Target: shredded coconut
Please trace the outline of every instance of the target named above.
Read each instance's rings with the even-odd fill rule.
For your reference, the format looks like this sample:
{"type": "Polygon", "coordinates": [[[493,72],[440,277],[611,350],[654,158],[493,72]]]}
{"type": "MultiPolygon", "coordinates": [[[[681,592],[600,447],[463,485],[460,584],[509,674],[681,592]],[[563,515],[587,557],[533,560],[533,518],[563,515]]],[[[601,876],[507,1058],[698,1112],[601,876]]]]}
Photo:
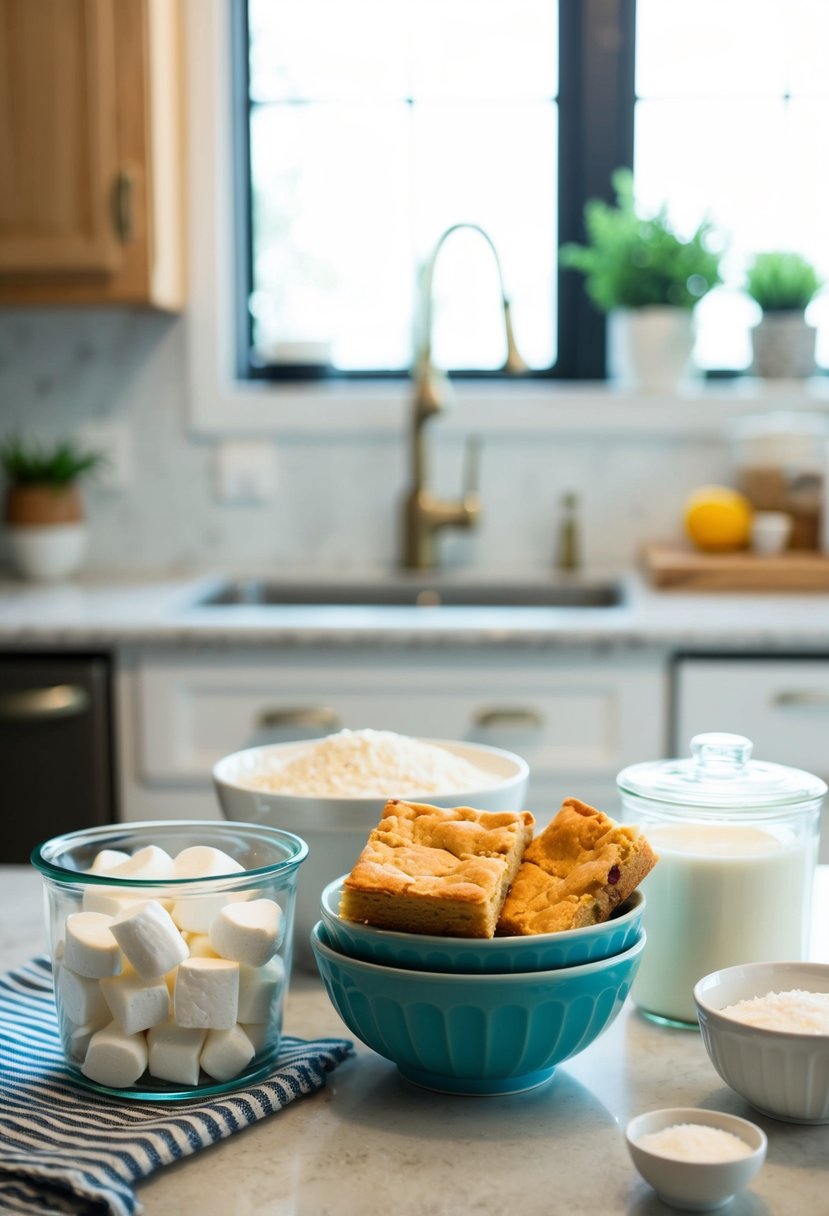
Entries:
{"type": "Polygon", "coordinates": [[[501,779],[441,747],[392,732],[366,729],[354,731],[345,730],[322,739],[272,770],[249,775],[245,782],[253,788],[292,795],[326,797],[411,797],[419,795],[477,791],[495,784],[501,779]]]}
{"type": "Polygon", "coordinates": [[[814,993],[796,989],[783,992],[770,992],[764,996],[748,999],[723,1008],[719,1012],[726,1016],[747,1024],[771,1030],[799,1033],[829,1034],[829,993],[814,993]]]}
{"type": "Polygon", "coordinates": [[[722,1129],[706,1125],[685,1123],[673,1125],[641,1137],[637,1142],[640,1147],[661,1156],[675,1160],[706,1163],[732,1161],[751,1155],[753,1149],[739,1137],[722,1129]]]}

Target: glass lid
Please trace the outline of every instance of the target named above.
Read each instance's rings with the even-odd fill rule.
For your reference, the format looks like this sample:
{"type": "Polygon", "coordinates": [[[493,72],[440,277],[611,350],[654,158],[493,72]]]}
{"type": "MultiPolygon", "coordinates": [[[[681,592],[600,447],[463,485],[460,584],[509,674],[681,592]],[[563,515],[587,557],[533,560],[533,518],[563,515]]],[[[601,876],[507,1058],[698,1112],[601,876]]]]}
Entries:
{"type": "Polygon", "coordinates": [[[724,733],[704,733],[693,737],[690,744],[691,757],[642,763],[627,767],[616,777],[620,792],[659,802],[705,807],[725,808],[787,806],[819,799],[828,792],[826,783],[818,777],[805,771],[781,765],[751,759],[752,741],[740,735],[724,733]]]}

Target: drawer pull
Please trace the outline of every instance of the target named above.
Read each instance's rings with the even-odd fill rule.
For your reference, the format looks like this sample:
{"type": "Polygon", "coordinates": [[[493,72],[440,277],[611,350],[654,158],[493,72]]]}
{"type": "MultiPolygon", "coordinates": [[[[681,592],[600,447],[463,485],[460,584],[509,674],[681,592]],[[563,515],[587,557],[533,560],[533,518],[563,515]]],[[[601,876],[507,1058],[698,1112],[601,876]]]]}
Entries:
{"type": "Polygon", "coordinates": [[[475,726],[482,729],[490,729],[501,727],[532,729],[540,729],[544,723],[543,716],[536,710],[525,708],[496,707],[478,711],[473,718],[475,726]]]}
{"type": "Polygon", "coordinates": [[[48,687],[32,688],[0,694],[0,721],[8,723],[28,723],[68,718],[81,715],[89,708],[89,695],[83,687],[67,684],[62,684],[48,687]]]}
{"type": "Polygon", "coordinates": [[[338,730],[341,726],[340,715],[334,709],[324,706],[310,706],[306,707],[268,708],[263,710],[257,715],[256,728],[265,730],[292,727],[314,728],[331,731],[338,730]]]}
{"type": "Polygon", "coordinates": [[[825,709],[829,709],[829,692],[824,692],[817,690],[790,690],[777,693],[773,699],[774,705],[783,708],[791,707],[825,709]]]}

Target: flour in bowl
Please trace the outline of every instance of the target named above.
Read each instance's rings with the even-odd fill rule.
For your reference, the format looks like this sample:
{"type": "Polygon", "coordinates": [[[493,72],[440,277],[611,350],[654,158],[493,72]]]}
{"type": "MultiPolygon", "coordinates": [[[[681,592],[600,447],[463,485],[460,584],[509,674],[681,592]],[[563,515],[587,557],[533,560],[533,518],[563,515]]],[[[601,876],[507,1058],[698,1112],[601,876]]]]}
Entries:
{"type": "Polygon", "coordinates": [[[430,794],[443,795],[461,791],[472,792],[497,784],[501,778],[438,746],[392,732],[367,729],[352,731],[347,729],[320,740],[272,771],[250,776],[249,782],[256,788],[282,794],[317,797],[407,797],[430,794]]]}
{"type": "Polygon", "coordinates": [[[744,1000],[719,1010],[722,1015],[747,1024],[770,1030],[812,1034],[829,1034],[829,993],[814,993],[796,989],[783,992],[771,992],[763,996],[744,1000]]]}

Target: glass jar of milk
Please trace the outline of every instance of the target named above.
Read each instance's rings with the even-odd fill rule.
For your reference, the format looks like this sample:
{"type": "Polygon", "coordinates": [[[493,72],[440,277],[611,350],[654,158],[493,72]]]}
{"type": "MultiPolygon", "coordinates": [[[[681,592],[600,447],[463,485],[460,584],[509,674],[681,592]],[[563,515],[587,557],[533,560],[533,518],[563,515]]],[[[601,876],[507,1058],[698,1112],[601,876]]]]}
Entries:
{"type": "Polygon", "coordinates": [[[749,962],[804,959],[808,956],[813,882],[817,859],[820,807],[828,786],[819,778],[801,770],[751,759],[752,741],[738,735],[711,732],[691,739],[691,758],[637,764],[624,769],[617,777],[625,822],[638,824],[660,858],[642,886],[647,900],[644,920],[648,941],[631,995],[644,1013],[660,1021],[697,1027],[692,988],[700,978],[723,967],[749,962]]]}

